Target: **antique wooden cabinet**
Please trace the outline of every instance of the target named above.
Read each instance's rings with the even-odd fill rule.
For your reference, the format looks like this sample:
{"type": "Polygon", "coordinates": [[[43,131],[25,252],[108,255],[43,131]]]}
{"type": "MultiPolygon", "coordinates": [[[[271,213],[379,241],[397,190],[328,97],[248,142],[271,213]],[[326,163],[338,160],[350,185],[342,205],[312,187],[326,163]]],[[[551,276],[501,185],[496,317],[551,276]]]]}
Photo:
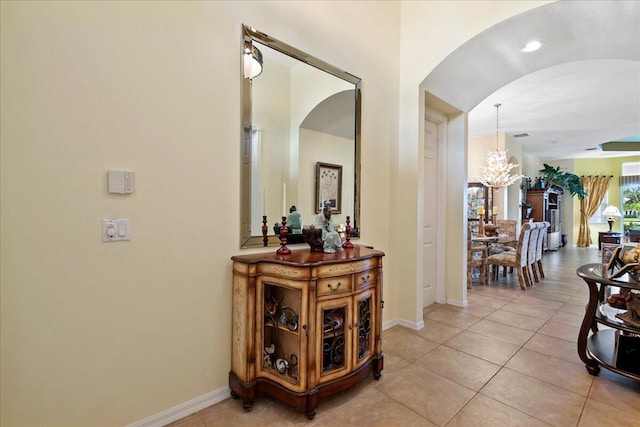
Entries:
{"type": "Polygon", "coordinates": [[[305,412],[309,420],[315,416],[319,402],[358,383],[372,372],[375,379],[379,379],[383,368],[383,356],[381,339],[382,279],[382,252],[361,246],[334,254],[328,254],[306,250],[294,251],[289,255],[269,253],[233,257],[233,315],[232,364],[229,381],[233,397],[242,399],[244,408],[251,411],[255,396],[266,395],[305,412]]]}
{"type": "Polygon", "coordinates": [[[551,188],[538,190],[527,190],[526,197],[526,201],[531,204],[532,208],[530,218],[537,222],[547,221],[551,224],[548,230],[547,238],[544,241],[544,250],[556,250],[561,246],[562,240],[562,191],[552,187],[551,188]]]}

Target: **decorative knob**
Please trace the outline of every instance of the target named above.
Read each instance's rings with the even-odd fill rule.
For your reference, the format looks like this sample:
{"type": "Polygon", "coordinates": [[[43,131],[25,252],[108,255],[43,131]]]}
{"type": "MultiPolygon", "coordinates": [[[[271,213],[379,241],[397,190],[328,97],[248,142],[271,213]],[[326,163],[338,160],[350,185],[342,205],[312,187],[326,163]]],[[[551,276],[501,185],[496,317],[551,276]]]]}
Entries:
{"type": "Polygon", "coordinates": [[[341,285],[341,282],[339,282],[335,285],[334,285],[330,283],[329,282],[328,287],[333,291],[334,291],[338,290],[341,285]]]}

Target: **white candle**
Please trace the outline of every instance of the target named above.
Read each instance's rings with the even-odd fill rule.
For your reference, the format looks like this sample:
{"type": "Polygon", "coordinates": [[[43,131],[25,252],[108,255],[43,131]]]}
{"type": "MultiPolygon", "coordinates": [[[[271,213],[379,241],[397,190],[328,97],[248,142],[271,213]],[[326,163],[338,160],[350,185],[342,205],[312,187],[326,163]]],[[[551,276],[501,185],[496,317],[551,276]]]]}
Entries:
{"type": "Polygon", "coordinates": [[[266,216],[266,190],[264,186],[263,188],[262,195],[263,207],[263,211],[262,215],[265,216],[266,216]]]}
{"type": "Polygon", "coordinates": [[[493,207],[493,215],[498,215],[498,207],[493,207]]]}
{"type": "Polygon", "coordinates": [[[284,217],[288,216],[286,214],[286,183],[283,183],[282,186],[282,216],[284,217]]]}

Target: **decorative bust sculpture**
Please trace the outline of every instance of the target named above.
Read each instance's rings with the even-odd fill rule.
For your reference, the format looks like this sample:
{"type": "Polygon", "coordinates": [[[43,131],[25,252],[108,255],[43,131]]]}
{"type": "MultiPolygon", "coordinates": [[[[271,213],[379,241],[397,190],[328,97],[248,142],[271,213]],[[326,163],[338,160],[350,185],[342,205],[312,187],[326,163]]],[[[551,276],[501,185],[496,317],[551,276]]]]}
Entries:
{"type": "Polygon", "coordinates": [[[328,253],[335,253],[341,250],[342,241],[336,229],[336,227],[331,217],[332,213],[332,208],[324,206],[322,213],[318,214],[314,224],[314,228],[322,230],[323,252],[328,253]]]}

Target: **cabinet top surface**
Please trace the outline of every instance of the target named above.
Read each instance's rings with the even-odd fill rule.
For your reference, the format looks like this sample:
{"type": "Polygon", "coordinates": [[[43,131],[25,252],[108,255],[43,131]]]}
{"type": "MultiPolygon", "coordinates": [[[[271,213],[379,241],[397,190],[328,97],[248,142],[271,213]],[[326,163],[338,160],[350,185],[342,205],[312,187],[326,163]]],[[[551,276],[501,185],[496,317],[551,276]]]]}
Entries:
{"type": "Polygon", "coordinates": [[[576,272],[578,276],[582,277],[584,279],[594,281],[602,284],[640,290],[640,282],[637,281],[631,278],[626,274],[617,279],[613,279],[609,278],[609,274],[600,263],[593,263],[584,265],[578,268],[576,272]]]}
{"type": "Polygon", "coordinates": [[[344,249],[337,253],[312,252],[308,249],[300,250],[293,250],[290,255],[279,255],[274,252],[246,255],[238,255],[230,258],[235,261],[250,264],[264,262],[270,262],[293,265],[314,265],[355,261],[370,258],[384,256],[384,252],[372,249],[367,247],[355,245],[353,249],[348,250],[344,249]]]}

